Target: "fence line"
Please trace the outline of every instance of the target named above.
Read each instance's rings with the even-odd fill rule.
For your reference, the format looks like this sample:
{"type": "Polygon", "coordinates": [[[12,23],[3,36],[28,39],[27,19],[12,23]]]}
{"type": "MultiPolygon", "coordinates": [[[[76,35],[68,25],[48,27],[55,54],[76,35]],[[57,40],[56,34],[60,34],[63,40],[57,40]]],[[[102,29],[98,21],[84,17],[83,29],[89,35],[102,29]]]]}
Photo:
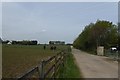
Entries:
{"type": "Polygon", "coordinates": [[[119,61],[118,60],[120,59],[119,52],[117,51],[105,50],[105,54],[104,55],[111,58],[112,59],[119,61]]]}
{"type": "Polygon", "coordinates": [[[38,65],[40,66],[37,66],[34,68],[30,70],[26,73],[19,77],[18,76],[18,80],[22,80],[28,78],[32,78],[30,77],[35,78],[36,78],[36,74],[39,76],[37,78],[41,80],[45,80],[47,78],[57,78],[58,76],[59,71],[61,67],[64,67],[64,65],[66,54],[63,50],[62,52],[61,52],[56,55],[49,58],[45,60],[42,60],[40,64],[38,65]]]}

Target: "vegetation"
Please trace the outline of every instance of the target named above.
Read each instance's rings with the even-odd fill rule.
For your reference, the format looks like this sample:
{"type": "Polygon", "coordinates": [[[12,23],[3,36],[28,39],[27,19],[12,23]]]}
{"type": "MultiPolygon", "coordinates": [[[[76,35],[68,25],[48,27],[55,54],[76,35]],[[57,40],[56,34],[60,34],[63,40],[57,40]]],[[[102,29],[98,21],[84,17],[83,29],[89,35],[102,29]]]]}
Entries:
{"type": "Polygon", "coordinates": [[[60,76],[58,77],[63,78],[80,78],[82,77],[80,71],[79,73],[79,68],[76,66],[74,58],[72,54],[71,53],[71,48],[67,45],[56,45],[56,50],[51,50],[50,47],[51,47],[50,45],[46,45],[46,49],[44,51],[44,45],[4,45],[6,44],[2,45],[3,52],[2,56],[3,60],[2,68],[3,72],[2,76],[4,77],[2,78],[15,78],[20,75],[25,73],[36,66],[37,65],[39,64],[42,59],[46,59],[48,57],[55,55],[62,50],[64,50],[67,54],[65,61],[64,67],[62,68],[61,69],[59,74],[60,76]]]}
{"type": "Polygon", "coordinates": [[[46,49],[44,51],[44,45],[2,45],[2,63],[3,61],[2,65],[3,75],[2,73],[4,79],[5,78],[15,78],[15,77],[20,75],[31,69],[40,63],[41,60],[48,57],[52,56],[64,49],[67,49],[68,47],[64,45],[65,46],[61,45],[56,45],[56,50],[50,50],[50,46],[48,45],[46,45],[46,49]]]}
{"type": "Polygon", "coordinates": [[[0,42],[3,44],[7,44],[9,41],[10,40],[3,41],[1,38],[0,42]]]}
{"type": "Polygon", "coordinates": [[[120,22],[118,22],[118,58],[120,58],[120,22]]]}
{"type": "Polygon", "coordinates": [[[0,43],[2,43],[2,39],[0,37],[0,43]]]}
{"type": "Polygon", "coordinates": [[[75,48],[87,51],[91,51],[96,52],[96,47],[99,46],[103,46],[107,49],[113,46],[117,47],[118,43],[118,26],[114,24],[113,23],[108,21],[99,20],[95,23],[90,23],[89,25],[85,26],[85,27],[81,34],[77,37],[73,43],[73,45],[75,48]]]}
{"type": "Polygon", "coordinates": [[[24,41],[12,41],[12,44],[16,44],[23,45],[37,45],[37,41],[35,40],[31,41],[27,40],[22,40],[24,41]]]}
{"type": "Polygon", "coordinates": [[[75,60],[71,52],[71,49],[70,46],[68,52],[66,49],[67,53],[66,51],[67,54],[66,57],[64,61],[66,62],[64,62],[64,66],[60,71],[59,79],[60,78],[72,78],[70,79],[75,78],[81,78],[82,80],[83,77],[78,67],[75,62],[75,60]]]}
{"type": "Polygon", "coordinates": [[[8,44],[10,41],[10,45],[11,44],[17,45],[15,44],[22,45],[37,45],[38,41],[36,40],[29,40],[17,41],[13,40],[13,41],[6,40],[2,40],[0,37],[0,43],[4,44],[8,44]]]}

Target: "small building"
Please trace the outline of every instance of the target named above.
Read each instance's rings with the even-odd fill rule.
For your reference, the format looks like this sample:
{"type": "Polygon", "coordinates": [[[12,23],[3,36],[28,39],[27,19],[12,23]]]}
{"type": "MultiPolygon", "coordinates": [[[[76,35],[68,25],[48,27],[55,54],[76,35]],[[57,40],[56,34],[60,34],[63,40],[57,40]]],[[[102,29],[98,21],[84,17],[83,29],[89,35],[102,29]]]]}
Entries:
{"type": "Polygon", "coordinates": [[[12,43],[10,40],[7,44],[11,45],[12,43]]]}
{"type": "Polygon", "coordinates": [[[98,46],[97,49],[97,55],[102,56],[104,56],[104,47],[102,46],[98,46]]]}
{"type": "Polygon", "coordinates": [[[49,44],[55,44],[60,45],[64,45],[66,43],[63,41],[49,41],[49,44]]]}

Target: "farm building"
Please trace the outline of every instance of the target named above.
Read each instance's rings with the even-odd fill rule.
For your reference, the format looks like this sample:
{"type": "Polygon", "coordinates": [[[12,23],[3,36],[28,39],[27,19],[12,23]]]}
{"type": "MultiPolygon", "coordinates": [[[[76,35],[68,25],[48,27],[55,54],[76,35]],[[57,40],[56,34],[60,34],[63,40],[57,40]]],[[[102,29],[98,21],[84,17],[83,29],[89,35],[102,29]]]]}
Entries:
{"type": "Polygon", "coordinates": [[[63,41],[49,41],[49,44],[55,44],[64,45],[66,43],[63,41]]]}
{"type": "Polygon", "coordinates": [[[12,41],[10,41],[6,44],[12,44],[12,41]]]}

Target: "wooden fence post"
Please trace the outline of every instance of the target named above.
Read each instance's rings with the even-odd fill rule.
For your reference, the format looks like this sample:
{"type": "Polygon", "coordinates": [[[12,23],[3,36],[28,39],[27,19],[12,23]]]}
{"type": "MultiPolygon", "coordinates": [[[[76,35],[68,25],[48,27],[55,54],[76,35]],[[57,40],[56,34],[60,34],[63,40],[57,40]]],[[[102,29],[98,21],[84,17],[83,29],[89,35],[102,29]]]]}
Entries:
{"type": "Polygon", "coordinates": [[[62,62],[64,68],[64,52],[62,52],[62,62]]]}
{"type": "Polygon", "coordinates": [[[41,80],[40,77],[41,79],[41,74],[42,62],[41,62],[39,66],[38,67],[38,68],[39,80],[41,80]]]}
{"type": "Polygon", "coordinates": [[[40,70],[40,79],[43,80],[44,80],[44,60],[41,61],[40,70]]]}
{"type": "Polygon", "coordinates": [[[56,60],[57,56],[55,56],[54,68],[54,79],[56,76],[56,70],[57,58],[56,60]]]}

